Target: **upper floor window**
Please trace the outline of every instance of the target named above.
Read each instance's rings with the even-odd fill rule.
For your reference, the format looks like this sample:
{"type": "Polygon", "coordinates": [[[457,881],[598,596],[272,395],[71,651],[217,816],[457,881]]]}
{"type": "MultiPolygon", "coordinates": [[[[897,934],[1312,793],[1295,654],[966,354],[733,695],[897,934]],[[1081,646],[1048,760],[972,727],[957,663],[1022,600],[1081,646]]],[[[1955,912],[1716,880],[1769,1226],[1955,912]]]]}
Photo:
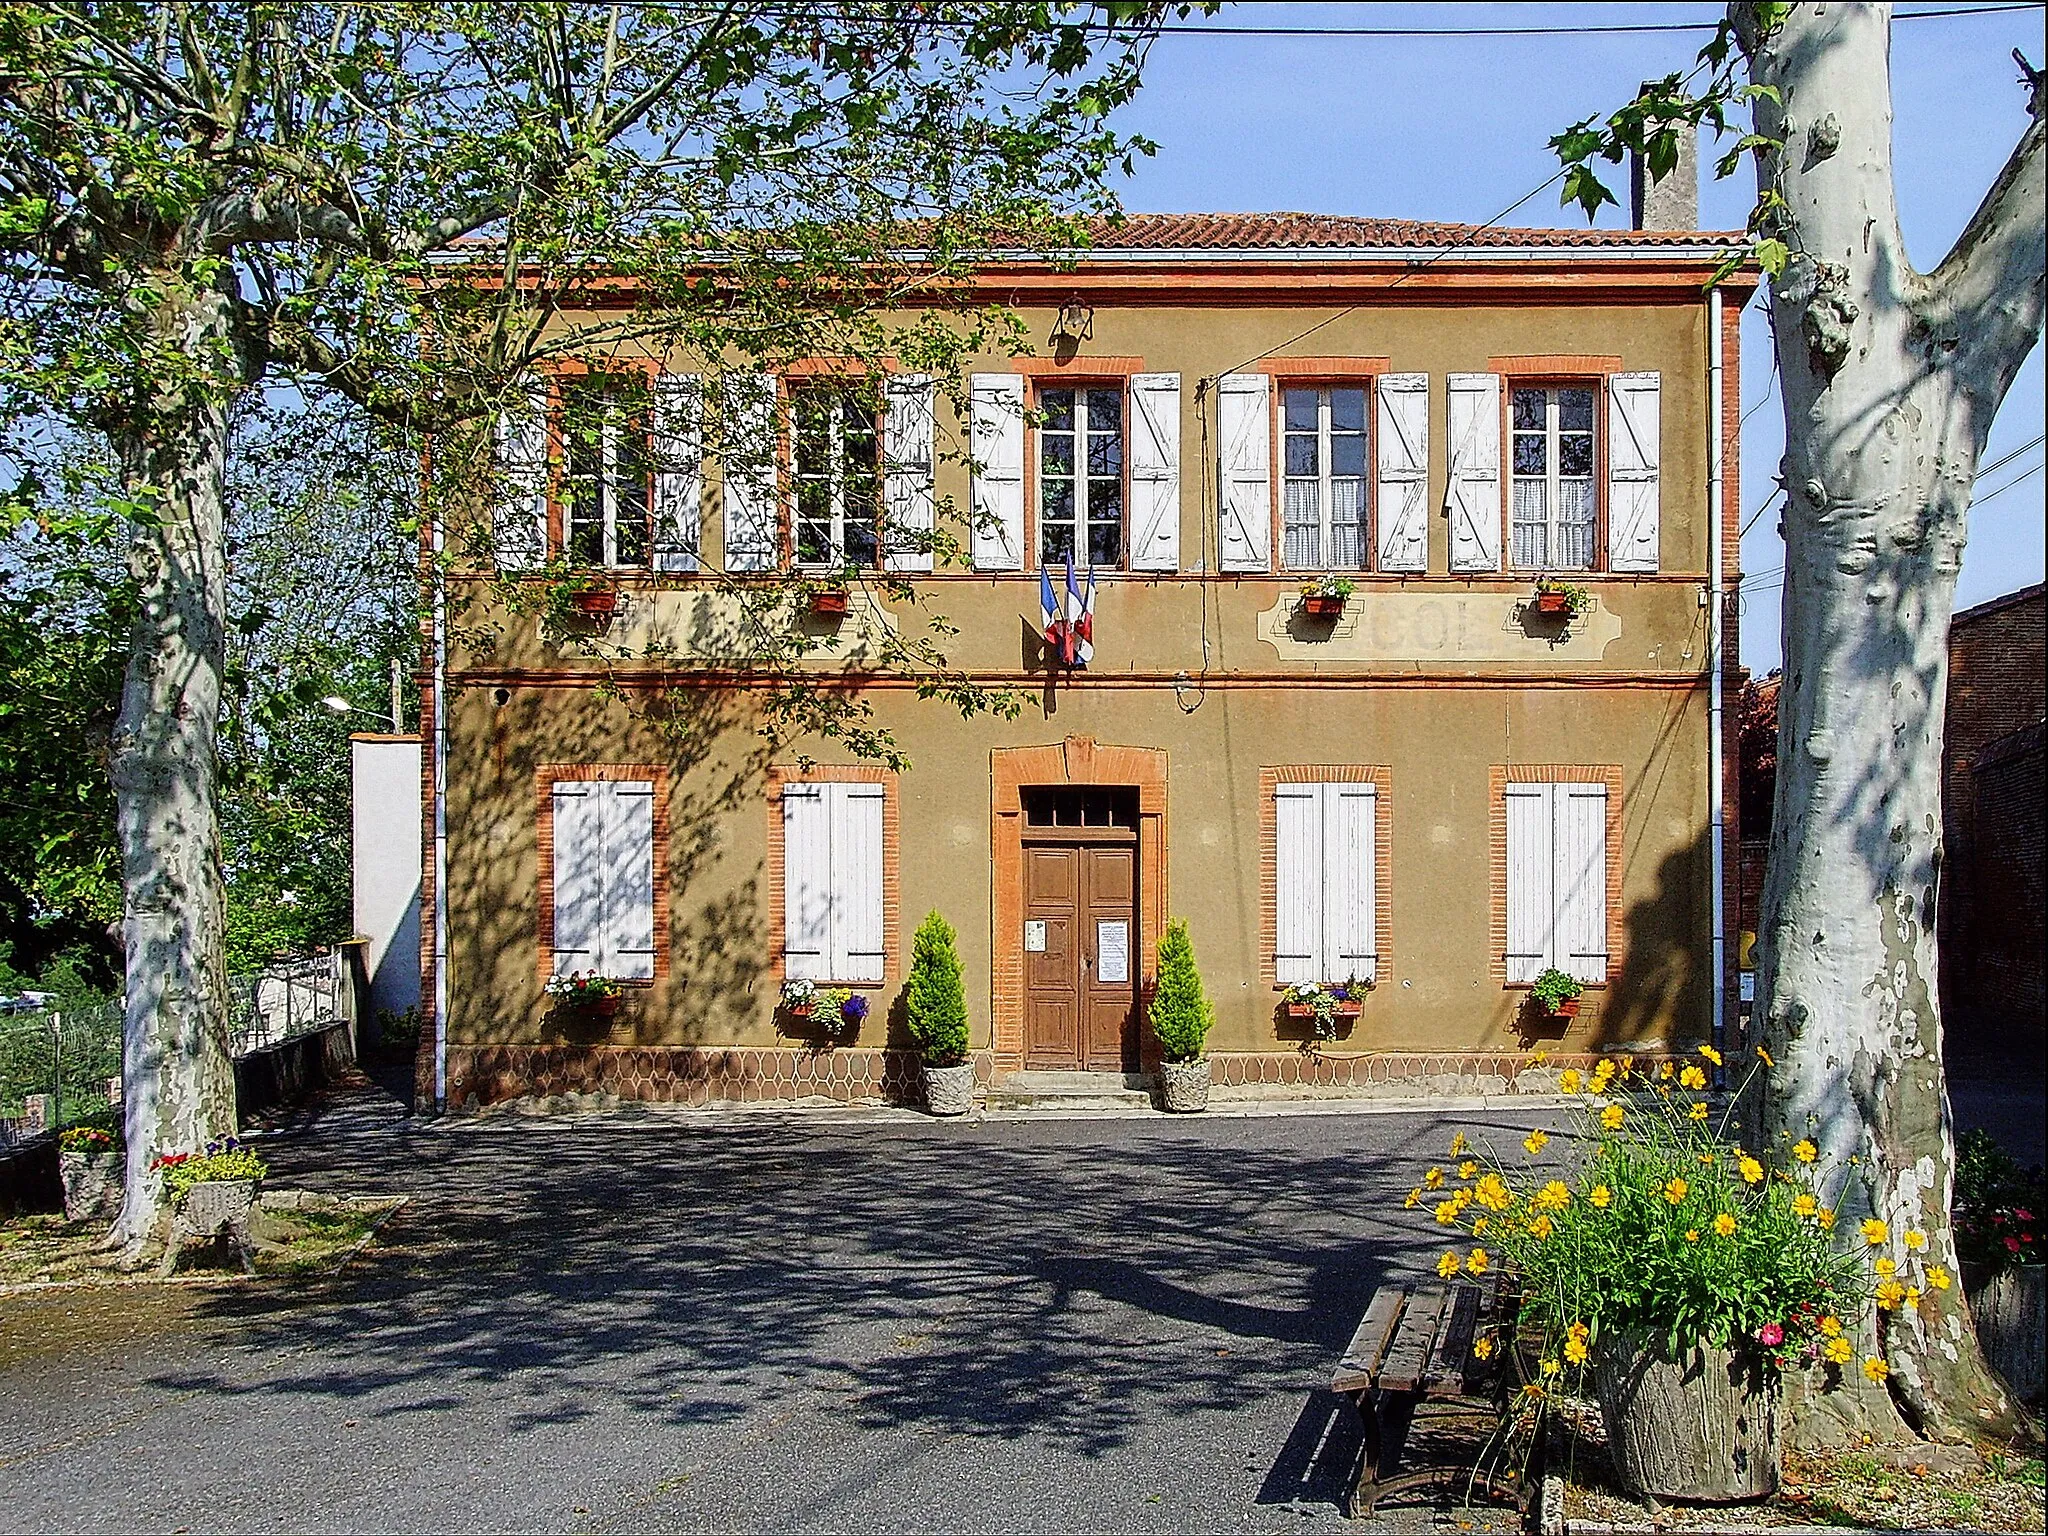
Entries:
{"type": "Polygon", "coordinates": [[[564,554],[574,563],[615,567],[646,567],[650,564],[653,469],[645,391],[618,380],[593,377],[567,384],[562,393],[561,537],[564,554]]]}
{"type": "Polygon", "coordinates": [[[1124,395],[1120,387],[1046,389],[1040,395],[1038,519],[1041,563],[1050,566],[1072,560],[1077,564],[1111,567],[1122,565],[1124,550],[1124,395]]]}
{"type": "Polygon", "coordinates": [[[1595,443],[1595,391],[1589,387],[1519,387],[1512,390],[1512,561],[1516,568],[1543,570],[1588,570],[1594,566],[1596,542],[1595,443]]]}
{"type": "Polygon", "coordinates": [[[1368,559],[1367,392],[1362,388],[1289,388],[1283,392],[1284,481],[1282,566],[1289,569],[1364,568],[1368,559]]]}
{"type": "Polygon", "coordinates": [[[882,501],[877,416],[873,403],[845,384],[795,386],[791,393],[793,448],[791,463],[794,492],[792,528],[796,564],[816,567],[875,566],[878,561],[882,501]]]}

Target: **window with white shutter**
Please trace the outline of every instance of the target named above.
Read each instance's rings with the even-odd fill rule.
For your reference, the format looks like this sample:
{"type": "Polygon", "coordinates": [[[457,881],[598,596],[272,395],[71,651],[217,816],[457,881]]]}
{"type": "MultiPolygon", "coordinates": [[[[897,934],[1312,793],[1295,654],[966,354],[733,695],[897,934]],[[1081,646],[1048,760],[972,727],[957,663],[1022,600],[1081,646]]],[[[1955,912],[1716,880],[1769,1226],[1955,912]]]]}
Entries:
{"type": "Polygon", "coordinates": [[[1285,984],[1375,979],[1377,971],[1377,785],[1365,782],[1283,782],[1273,785],[1273,848],[1275,887],[1274,966],[1276,980],[1285,984]]]}
{"type": "Polygon", "coordinates": [[[971,378],[970,423],[972,458],[970,554],[976,570],[1017,570],[1023,567],[1024,524],[1025,384],[1021,374],[975,374],[971,378]]]}
{"type": "Polygon", "coordinates": [[[563,386],[562,394],[560,499],[562,511],[563,554],[576,565],[645,569],[651,565],[655,537],[653,525],[655,467],[648,390],[643,381],[592,375],[563,386]]]}
{"type": "Polygon", "coordinates": [[[873,568],[877,563],[880,544],[882,489],[878,426],[872,398],[839,382],[793,385],[788,403],[791,427],[790,484],[793,497],[790,516],[795,563],[805,569],[873,568]]]}
{"type": "Polygon", "coordinates": [[[884,815],[888,790],[876,782],[789,782],[781,790],[784,893],[784,965],[786,977],[845,983],[882,980],[885,958],[884,815]]]}
{"type": "Polygon", "coordinates": [[[1368,454],[1367,391],[1362,388],[1289,387],[1282,392],[1283,495],[1282,510],[1282,567],[1289,570],[1364,569],[1368,562],[1368,454]]]}
{"type": "Polygon", "coordinates": [[[500,484],[493,511],[492,539],[497,566],[503,570],[528,569],[544,564],[547,555],[549,447],[547,385],[530,381],[514,391],[495,423],[497,467],[500,484]]]}
{"type": "Polygon", "coordinates": [[[1512,465],[1511,551],[1514,568],[1529,570],[1591,570],[1595,564],[1596,498],[1595,390],[1591,387],[1546,388],[1518,387],[1511,390],[1512,465]]]}
{"type": "Polygon", "coordinates": [[[1271,479],[1271,376],[1263,374],[1228,374],[1218,381],[1218,417],[1220,490],[1218,536],[1221,569],[1226,572],[1263,572],[1270,568],[1272,504],[1271,479]]]}
{"type": "Polygon", "coordinates": [[[650,980],[656,972],[655,887],[655,784],[649,780],[595,781],[556,781],[552,786],[552,901],[551,970],[556,974],[590,972],[620,980],[650,980]]]}
{"type": "Polygon", "coordinates": [[[1598,782],[1517,782],[1504,785],[1506,833],[1506,980],[1512,984],[1531,984],[1544,969],[1560,969],[1585,983],[1604,983],[1608,978],[1607,843],[1608,785],[1598,782]]]}

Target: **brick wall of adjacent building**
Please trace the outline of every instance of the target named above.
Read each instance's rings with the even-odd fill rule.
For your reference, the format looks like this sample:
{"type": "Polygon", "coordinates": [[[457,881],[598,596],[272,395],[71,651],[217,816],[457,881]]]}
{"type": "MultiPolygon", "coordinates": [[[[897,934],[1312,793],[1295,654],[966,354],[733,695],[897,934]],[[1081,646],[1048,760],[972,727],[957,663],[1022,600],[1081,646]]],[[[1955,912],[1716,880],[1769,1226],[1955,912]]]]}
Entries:
{"type": "Polygon", "coordinates": [[[2016,1028],[2038,1041],[2043,1027],[2041,935],[2042,849],[2040,827],[2043,788],[2038,730],[2030,757],[2021,739],[2048,714],[2048,586],[2036,584],[1955,615],[1950,632],[1943,780],[1944,871],[1938,919],[1942,959],[1942,992],[1952,1049],[1964,1052],[1994,1048],[2003,1054],[2016,1028]],[[2029,918],[2025,894],[2031,889],[2032,946],[2015,947],[2029,918]]]}

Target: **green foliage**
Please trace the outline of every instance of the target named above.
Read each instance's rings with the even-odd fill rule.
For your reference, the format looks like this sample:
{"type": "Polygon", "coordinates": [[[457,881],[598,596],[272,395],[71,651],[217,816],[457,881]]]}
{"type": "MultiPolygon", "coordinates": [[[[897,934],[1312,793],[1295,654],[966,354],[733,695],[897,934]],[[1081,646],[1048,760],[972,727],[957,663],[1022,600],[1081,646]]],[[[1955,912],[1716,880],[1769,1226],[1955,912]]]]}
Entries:
{"type": "Polygon", "coordinates": [[[1953,1201],[1953,1227],[1959,1260],[1992,1273],[2017,1265],[2048,1263],[2048,1178],[2041,1167],[2025,1168],[1987,1132],[1977,1128],[1959,1137],[1953,1201]]]}
{"type": "Polygon", "coordinates": [[[1582,984],[1570,974],[1555,968],[1547,968],[1536,977],[1531,989],[1532,998],[1547,1011],[1554,1013],[1564,1004],[1580,996],[1583,990],[1582,984]]]}
{"type": "Polygon", "coordinates": [[[1152,1028],[1168,1061],[1181,1062],[1199,1060],[1213,1019],[1213,1008],[1204,993],[1186,920],[1174,919],[1159,941],[1157,983],[1149,1011],[1152,1028]]]}
{"type": "Polygon", "coordinates": [[[204,1152],[193,1154],[171,1154],[157,1158],[151,1166],[161,1173],[166,1194],[174,1201],[179,1200],[195,1185],[204,1182],[263,1179],[267,1173],[267,1166],[255,1152],[241,1145],[232,1137],[220,1142],[210,1143],[204,1152]]]}
{"type": "Polygon", "coordinates": [[[906,1021],[912,1037],[918,1042],[926,1062],[934,1066],[955,1066],[966,1059],[968,1048],[968,1023],[961,964],[957,953],[955,929],[935,909],[925,917],[913,939],[911,963],[906,992],[906,1021]]]}
{"type": "MultiPolygon", "coordinates": [[[[1609,1059],[1583,1085],[1576,1070],[1561,1075],[1566,1093],[1591,1092],[1557,1140],[1573,1149],[1561,1165],[1538,1163],[1553,1136],[1533,1131],[1511,1164],[1491,1148],[1454,1140],[1455,1180],[1442,1167],[1430,1168],[1407,1204],[1432,1204],[1439,1225],[1471,1234],[1475,1246],[1464,1255],[1448,1250],[1438,1262],[1439,1274],[1482,1273],[1505,1260],[1521,1279],[1525,1319],[1544,1333],[1540,1386],[1549,1391],[1582,1370],[1604,1336],[1618,1332],[1648,1339],[1673,1352],[1700,1342],[1736,1349],[1769,1368],[1820,1361],[1837,1370],[1852,1360],[1847,1331],[1872,1294],[1862,1255],[1835,1246],[1831,1203],[1850,1170],[1830,1168],[1806,1141],[1754,1155],[1711,1126],[1704,1069],[1694,1064],[1661,1079],[1644,1079],[1609,1059]]],[[[1921,1287],[1946,1290],[1954,1281],[1939,1265],[1923,1263],[1925,1235],[1907,1235],[1912,1273],[1880,1271],[1878,1302],[1887,1309],[1917,1302],[1921,1287]]]]}

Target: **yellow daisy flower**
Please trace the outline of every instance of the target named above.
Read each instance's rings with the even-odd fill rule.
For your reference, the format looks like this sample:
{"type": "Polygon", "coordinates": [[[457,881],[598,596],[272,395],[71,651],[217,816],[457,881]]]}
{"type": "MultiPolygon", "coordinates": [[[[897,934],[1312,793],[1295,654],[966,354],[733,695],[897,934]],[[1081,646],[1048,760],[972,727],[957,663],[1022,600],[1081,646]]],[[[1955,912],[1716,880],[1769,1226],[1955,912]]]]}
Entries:
{"type": "Polygon", "coordinates": [[[1705,1121],[1708,1117],[1708,1107],[1704,1101],[1695,1101],[1688,1112],[1688,1119],[1696,1122],[1705,1121]]]}
{"type": "Polygon", "coordinates": [[[1836,1212],[1831,1208],[1822,1207],[1818,1212],[1816,1219],[1819,1226],[1824,1230],[1831,1230],[1836,1221],[1836,1212]]]}
{"type": "Polygon", "coordinates": [[[1549,1139],[1548,1135],[1539,1129],[1532,1132],[1525,1140],[1524,1145],[1529,1154],[1533,1156],[1539,1154],[1547,1143],[1549,1139]]]}
{"type": "Polygon", "coordinates": [[[1484,1234],[1490,1224],[1487,1216],[1482,1215],[1474,1218],[1471,1224],[1471,1232],[1476,1237],[1484,1234]]]}
{"type": "Polygon", "coordinates": [[[1532,1199],[1532,1204],[1540,1210],[1562,1210],[1569,1206],[1571,1199],[1570,1189],[1561,1181],[1553,1180],[1545,1184],[1532,1199]]]}
{"type": "Polygon", "coordinates": [[[1600,1120],[1602,1128],[1610,1131],[1619,1130],[1625,1121],[1625,1108],[1619,1104],[1609,1104],[1601,1111],[1600,1120]]]}
{"type": "Polygon", "coordinates": [[[1898,1309],[1905,1296],[1905,1288],[1895,1280],[1886,1280],[1878,1285],[1875,1294],[1876,1302],[1880,1309],[1889,1311],[1898,1309]]]}
{"type": "Polygon", "coordinates": [[[1455,1157],[1460,1156],[1469,1150],[1470,1145],[1464,1133],[1461,1131],[1455,1134],[1449,1149],[1451,1156],[1455,1157]]]}
{"type": "Polygon", "coordinates": [[[1491,1337],[1479,1337],[1473,1342],[1472,1349],[1473,1356],[1482,1361],[1489,1359],[1493,1351],[1494,1346],[1491,1337]]]}
{"type": "Polygon", "coordinates": [[[1714,1222],[1714,1227],[1717,1235],[1724,1237],[1730,1236],[1736,1231],[1736,1221],[1730,1213],[1722,1212],[1717,1215],[1714,1222]]]}
{"type": "Polygon", "coordinates": [[[1767,1068],[1774,1067],[1774,1060],[1768,1051],[1760,1045],[1755,1048],[1757,1056],[1767,1068]]]}
{"type": "Polygon", "coordinates": [[[1433,1189],[1441,1187],[1445,1180],[1444,1172],[1440,1167],[1432,1166],[1427,1171],[1423,1182],[1426,1187],[1433,1189]]]}
{"type": "Polygon", "coordinates": [[[1588,1346],[1581,1339],[1573,1338],[1567,1340],[1563,1348],[1563,1353],[1566,1360],[1574,1366],[1583,1365],[1589,1356],[1588,1346]]]}
{"type": "Polygon", "coordinates": [[[1793,1146],[1793,1154],[1800,1162],[1810,1164],[1816,1160],[1818,1153],[1816,1145],[1810,1140],[1802,1139],[1793,1146]]]}
{"type": "Polygon", "coordinates": [[[1927,1245],[1927,1238],[1925,1232],[1919,1229],[1910,1229],[1904,1235],[1904,1242],[1907,1249],[1916,1252],[1924,1250],[1927,1245]]]}
{"type": "Polygon", "coordinates": [[[1567,1094],[1577,1094],[1580,1090],[1582,1081],[1580,1073],[1575,1069],[1566,1069],[1560,1073],[1559,1084],[1560,1091],[1567,1094]]]}
{"type": "Polygon", "coordinates": [[[1763,1166],[1754,1158],[1744,1154],[1738,1161],[1738,1173],[1745,1182],[1753,1185],[1761,1181],[1764,1174],[1763,1166]]]}
{"type": "Polygon", "coordinates": [[[1794,1197],[1793,1206],[1796,1215],[1808,1218],[1814,1217],[1818,1209],[1817,1199],[1812,1194],[1803,1192],[1794,1197]]]}
{"type": "Polygon", "coordinates": [[[1490,1210],[1503,1211],[1512,1203],[1512,1194],[1498,1174],[1489,1172],[1480,1179],[1473,1189],[1473,1199],[1490,1210]]]}
{"type": "Polygon", "coordinates": [[[1663,1195],[1669,1203],[1676,1205],[1683,1202],[1689,1190],[1687,1181],[1679,1177],[1673,1177],[1663,1188],[1663,1195]]]}
{"type": "Polygon", "coordinates": [[[1868,1245],[1873,1247],[1881,1245],[1889,1239],[1889,1228],[1883,1220],[1873,1217],[1864,1220],[1859,1227],[1859,1231],[1868,1245]]]}
{"type": "Polygon", "coordinates": [[[1709,1044],[1703,1044],[1698,1047],[1699,1054],[1705,1058],[1717,1067],[1723,1065],[1723,1057],[1719,1051],[1709,1044]]]}
{"type": "Polygon", "coordinates": [[[1547,1239],[1551,1234],[1554,1227],[1548,1214],[1538,1213],[1528,1224],[1528,1232],[1539,1241],[1547,1239]]]}
{"type": "Polygon", "coordinates": [[[1610,1189],[1604,1183],[1596,1186],[1589,1192],[1588,1199],[1598,1209],[1606,1209],[1611,1203],[1613,1197],[1610,1189]]]}
{"type": "Polygon", "coordinates": [[[1700,1239],[1700,1232],[1696,1229],[1688,1229],[1685,1235],[1685,1240],[1689,1243],[1697,1243],[1700,1239]]]}
{"type": "Polygon", "coordinates": [[[1949,1289],[1952,1283],[1950,1275],[1943,1266],[1935,1265],[1928,1268],[1926,1275],[1928,1283],[1938,1290],[1945,1291],[1949,1289]]]}
{"type": "Polygon", "coordinates": [[[1477,1275],[1485,1273],[1490,1265],[1490,1257],[1485,1249],[1475,1247],[1467,1258],[1465,1267],[1470,1274],[1477,1275]]]}
{"type": "Polygon", "coordinates": [[[1457,1171],[1459,1178],[1469,1180],[1475,1176],[1478,1170],[1478,1164],[1473,1160],[1466,1160],[1460,1164],[1457,1171]]]}
{"type": "Polygon", "coordinates": [[[1440,1224],[1448,1226],[1454,1224],[1459,1209],[1455,1201],[1447,1200],[1438,1204],[1435,1209],[1435,1219],[1440,1224]]]}
{"type": "Polygon", "coordinates": [[[1678,1075],[1678,1080],[1681,1087],[1693,1090],[1704,1089],[1707,1081],[1705,1073],[1697,1065],[1687,1064],[1678,1075]]]}
{"type": "Polygon", "coordinates": [[[1446,1251],[1439,1260],[1436,1266],[1436,1270],[1440,1277],[1449,1278],[1457,1274],[1460,1268],[1460,1262],[1457,1255],[1454,1251],[1446,1251]]]}
{"type": "Polygon", "coordinates": [[[1422,1196],[1422,1189],[1418,1187],[1410,1191],[1404,1202],[1404,1208],[1413,1209],[1420,1203],[1422,1196]]]}
{"type": "Polygon", "coordinates": [[[1838,1334],[1827,1340],[1822,1349],[1823,1358],[1830,1363],[1838,1365],[1846,1364],[1853,1358],[1853,1348],[1847,1337],[1838,1334]]]}
{"type": "Polygon", "coordinates": [[[1544,1358],[1539,1363],[1539,1369],[1542,1375],[1547,1376],[1559,1374],[1561,1370],[1560,1362],[1554,1358],[1544,1358]]]}
{"type": "Polygon", "coordinates": [[[1887,1363],[1879,1356],[1865,1356],[1862,1368],[1867,1379],[1874,1383],[1885,1381],[1889,1373],[1887,1363]]]}
{"type": "Polygon", "coordinates": [[[1842,1325],[1837,1317],[1831,1314],[1822,1316],[1817,1327],[1823,1336],[1832,1338],[1842,1335],[1842,1325]]]}
{"type": "Polygon", "coordinates": [[[1874,1265],[1875,1273],[1881,1278],[1889,1278],[1896,1274],[1896,1262],[1888,1257],[1881,1257],[1876,1260],[1874,1265]]]}

